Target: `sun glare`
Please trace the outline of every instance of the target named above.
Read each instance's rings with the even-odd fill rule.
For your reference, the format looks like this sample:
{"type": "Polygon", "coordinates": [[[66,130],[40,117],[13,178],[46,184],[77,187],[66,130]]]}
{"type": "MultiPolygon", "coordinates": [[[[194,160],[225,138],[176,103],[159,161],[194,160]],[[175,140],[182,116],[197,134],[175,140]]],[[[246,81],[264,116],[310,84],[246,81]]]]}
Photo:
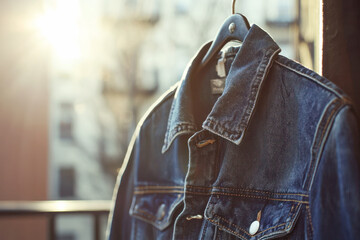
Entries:
{"type": "Polygon", "coordinates": [[[78,21],[79,17],[78,15],[79,13],[78,9],[74,3],[77,1],[62,0],[58,1],[55,8],[47,10],[43,15],[38,17],[35,21],[36,27],[45,40],[49,42],[53,49],[54,53],[59,57],[65,59],[75,59],[79,57],[80,50],[79,49],[79,30],[80,30],[78,21]]]}

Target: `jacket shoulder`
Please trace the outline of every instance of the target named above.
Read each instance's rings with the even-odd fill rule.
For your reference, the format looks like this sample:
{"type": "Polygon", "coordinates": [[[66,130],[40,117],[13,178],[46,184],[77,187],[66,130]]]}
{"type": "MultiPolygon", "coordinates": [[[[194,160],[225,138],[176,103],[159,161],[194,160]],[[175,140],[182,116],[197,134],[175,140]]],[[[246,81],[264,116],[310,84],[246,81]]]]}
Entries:
{"type": "Polygon", "coordinates": [[[152,117],[155,114],[160,111],[165,110],[162,108],[168,108],[169,103],[169,101],[171,106],[171,104],[173,99],[180,82],[177,82],[172,86],[165,92],[150,106],[141,119],[138,124],[138,129],[143,127],[152,117]]]}
{"type": "Polygon", "coordinates": [[[329,94],[333,95],[333,97],[338,98],[344,102],[344,103],[349,104],[351,105],[351,101],[347,95],[336,85],[332,82],[328,80],[328,79],[309,69],[305,67],[299,63],[293,60],[287,58],[283,56],[279,55],[275,60],[274,63],[284,70],[287,70],[292,72],[300,77],[309,81],[311,81],[314,83],[319,87],[323,89],[329,94]]]}

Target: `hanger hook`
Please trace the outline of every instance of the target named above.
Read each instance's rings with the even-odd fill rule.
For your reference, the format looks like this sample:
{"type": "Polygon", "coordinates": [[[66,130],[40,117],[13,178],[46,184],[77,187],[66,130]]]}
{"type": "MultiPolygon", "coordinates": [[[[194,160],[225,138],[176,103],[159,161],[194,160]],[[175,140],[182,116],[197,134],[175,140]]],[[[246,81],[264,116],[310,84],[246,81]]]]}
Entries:
{"type": "Polygon", "coordinates": [[[235,8],[236,0],[232,0],[232,14],[235,14],[235,8]]]}

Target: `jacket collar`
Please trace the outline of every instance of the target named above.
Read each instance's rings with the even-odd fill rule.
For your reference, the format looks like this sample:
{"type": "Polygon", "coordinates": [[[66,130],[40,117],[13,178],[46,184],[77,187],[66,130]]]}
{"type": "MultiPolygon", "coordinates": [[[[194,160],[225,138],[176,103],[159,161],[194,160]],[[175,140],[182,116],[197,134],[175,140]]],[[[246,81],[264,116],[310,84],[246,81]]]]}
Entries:
{"type": "MultiPolygon", "coordinates": [[[[227,77],[223,94],[218,98],[211,111],[202,125],[203,128],[228,140],[236,144],[240,144],[255,108],[261,87],[263,82],[275,56],[280,52],[280,48],[268,34],[256,25],[252,25],[240,49],[234,59],[227,77]]],[[[198,67],[203,57],[212,43],[206,43],[191,61],[186,69],[182,78],[180,87],[177,90],[171,108],[169,116],[167,129],[162,150],[163,153],[167,151],[176,137],[183,134],[193,133],[199,130],[196,126],[193,113],[191,107],[191,98],[190,93],[191,77],[198,67]]]]}

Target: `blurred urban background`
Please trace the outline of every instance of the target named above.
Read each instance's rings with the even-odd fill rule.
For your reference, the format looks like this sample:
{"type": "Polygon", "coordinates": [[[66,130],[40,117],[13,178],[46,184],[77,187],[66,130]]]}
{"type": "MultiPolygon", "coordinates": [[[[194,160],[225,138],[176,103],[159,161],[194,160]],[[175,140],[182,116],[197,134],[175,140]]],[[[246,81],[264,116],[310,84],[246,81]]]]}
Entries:
{"type": "MultiPolygon", "coordinates": [[[[214,38],[223,21],[231,14],[231,0],[225,0],[52,0],[2,0],[0,10],[0,132],[2,137],[0,147],[0,200],[14,201],[23,200],[111,200],[118,169],[121,165],[131,136],[138,121],[151,104],[165,91],[179,80],[187,64],[202,44],[214,38]]],[[[296,60],[319,72],[319,1],[305,0],[237,0],[236,11],[245,15],[251,24],[255,23],[270,33],[283,50],[281,54],[296,60]]],[[[0,239],[47,239],[47,220],[41,217],[10,218],[0,218],[0,239]]],[[[57,240],[92,240],[92,221],[91,217],[71,215],[59,217],[56,222],[57,240]]],[[[106,215],[102,220],[102,231],[106,224],[106,215]]]]}

